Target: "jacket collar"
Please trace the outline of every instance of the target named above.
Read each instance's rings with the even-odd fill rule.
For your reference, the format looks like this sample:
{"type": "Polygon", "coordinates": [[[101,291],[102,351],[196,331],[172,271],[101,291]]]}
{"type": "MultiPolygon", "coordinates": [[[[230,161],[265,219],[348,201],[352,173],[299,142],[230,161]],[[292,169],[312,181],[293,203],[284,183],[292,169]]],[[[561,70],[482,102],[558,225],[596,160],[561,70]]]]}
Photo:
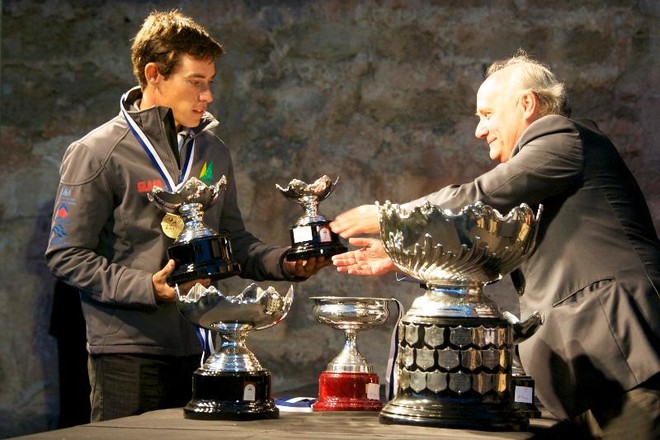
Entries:
{"type": "MultiPolygon", "coordinates": [[[[142,91],[138,85],[128,91],[125,99],[120,104],[125,109],[129,116],[135,120],[149,138],[160,139],[164,136],[167,137],[173,136],[174,142],[173,146],[176,146],[176,134],[174,130],[175,125],[172,111],[169,107],[159,106],[143,110],[139,110],[139,103],[142,98],[142,91]]],[[[216,127],[219,123],[210,112],[205,112],[201,119],[200,124],[196,127],[191,127],[195,136],[204,131],[216,127]]]]}

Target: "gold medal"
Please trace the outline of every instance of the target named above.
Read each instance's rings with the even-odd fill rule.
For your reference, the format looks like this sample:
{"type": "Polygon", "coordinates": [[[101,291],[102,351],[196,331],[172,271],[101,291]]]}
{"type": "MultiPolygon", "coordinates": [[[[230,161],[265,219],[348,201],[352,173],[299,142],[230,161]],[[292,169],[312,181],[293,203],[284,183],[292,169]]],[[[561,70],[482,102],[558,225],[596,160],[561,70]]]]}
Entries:
{"type": "Polygon", "coordinates": [[[175,239],[180,235],[184,228],[184,222],[182,218],[176,214],[166,213],[161,222],[161,227],[165,235],[170,238],[175,239]]]}

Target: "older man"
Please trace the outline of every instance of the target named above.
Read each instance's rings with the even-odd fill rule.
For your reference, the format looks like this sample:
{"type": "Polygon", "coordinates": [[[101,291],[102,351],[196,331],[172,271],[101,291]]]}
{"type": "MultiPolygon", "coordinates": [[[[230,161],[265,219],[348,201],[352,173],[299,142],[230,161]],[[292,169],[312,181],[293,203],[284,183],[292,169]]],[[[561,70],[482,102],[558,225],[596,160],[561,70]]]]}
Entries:
{"type": "MultiPolygon", "coordinates": [[[[521,52],[512,58],[494,63],[477,93],[477,113],[479,120],[475,135],[488,143],[491,158],[501,163],[469,183],[449,186],[408,204],[412,206],[428,201],[455,210],[479,200],[505,213],[520,203],[544,206],[536,249],[511,277],[521,294],[521,314],[525,316],[536,309],[545,314],[546,321],[537,334],[519,347],[524,368],[536,379],[537,395],[546,408],[559,418],[572,420],[589,429],[591,435],[617,438],[626,435],[636,438],[659,438],[660,326],[660,245],[647,205],[635,180],[610,140],[590,121],[569,119],[565,88],[550,70],[521,52]]],[[[332,259],[338,271],[358,275],[378,275],[395,269],[378,240],[354,236],[378,233],[377,211],[374,205],[364,205],[338,215],[331,224],[332,229],[360,248],[332,259]]]]}

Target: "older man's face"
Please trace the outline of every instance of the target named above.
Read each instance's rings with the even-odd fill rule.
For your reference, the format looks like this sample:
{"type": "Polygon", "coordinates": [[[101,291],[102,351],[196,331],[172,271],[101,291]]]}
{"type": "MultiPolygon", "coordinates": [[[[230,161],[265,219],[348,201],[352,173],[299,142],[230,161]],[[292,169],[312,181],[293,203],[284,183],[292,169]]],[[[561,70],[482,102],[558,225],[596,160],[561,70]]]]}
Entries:
{"type": "Polygon", "coordinates": [[[510,159],[513,148],[528,125],[520,99],[522,91],[510,81],[511,73],[511,67],[496,72],[487,78],[480,87],[477,94],[477,114],[479,122],[475,132],[476,137],[487,141],[490,149],[489,154],[491,159],[504,163],[510,159]]]}

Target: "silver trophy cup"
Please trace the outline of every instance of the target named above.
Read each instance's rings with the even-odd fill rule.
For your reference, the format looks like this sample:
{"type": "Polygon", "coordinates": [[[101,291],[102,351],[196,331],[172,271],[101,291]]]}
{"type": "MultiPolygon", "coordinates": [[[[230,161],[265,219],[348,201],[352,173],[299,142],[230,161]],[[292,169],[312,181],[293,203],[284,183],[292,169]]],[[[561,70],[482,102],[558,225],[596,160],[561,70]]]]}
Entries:
{"type": "Polygon", "coordinates": [[[380,231],[385,250],[400,271],[418,280],[425,289],[425,293],[416,299],[399,323],[398,353],[395,364],[397,381],[396,396],[380,412],[380,422],[472,429],[505,430],[522,430],[528,426],[529,417],[514,404],[512,393],[512,363],[514,346],[521,338],[529,337],[543,320],[537,312],[522,323],[512,323],[483,292],[483,285],[497,280],[513,270],[527,258],[534,246],[541,209],[536,216],[530,207],[523,204],[513,209],[505,216],[483,203],[466,206],[458,214],[427,203],[408,210],[388,202],[379,206],[380,231]]]}
{"type": "Polygon", "coordinates": [[[204,211],[212,205],[226,188],[227,181],[224,175],[215,185],[208,185],[193,176],[174,191],[170,192],[156,186],[148,194],[148,199],[166,213],[161,223],[164,234],[175,240],[168,248],[167,257],[176,261],[176,267],[167,280],[170,286],[194,280],[208,278],[214,280],[230,277],[240,272],[240,265],[233,260],[230,242],[227,238],[204,224],[203,219],[204,211]]]}
{"type": "Polygon", "coordinates": [[[276,186],[285,197],[296,201],[301,205],[305,214],[299,218],[290,231],[292,248],[285,258],[290,261],[305,259],[321,256],[329,257],[336,254],[346,252],[347,248],[342,244],[338,235],[331,231],[328,220],[319,213],[319,203],[330,195],[339,180],[334,181],[325,174],[310,185],[296,178],[290,182],[286,189],[276,184],[276,186]]]}
{"type": "Polygon", "coordinates": [[[271,376],[269,371],[261,366],[258,360],[246,345],[246,339],[249,332],[269,328],[284,319],[291,307],[293,300],[293,287],[290,287],[286,295],[280,295],[273,287],[263,290],[255,284],[250,285],[237,295],[231,296],[225,295],[213,286],[206,288],[197,283],[186,295],[177,295],[177,306],[182,315],[195,325],[217,332],[221,338],[221,346],[217,351],[208,357],[203,366],[196,370],[193,376],[193,397],[184,409],[184,417],[194,419],[215,419],[248,420],[276,418],[280,415],[271,395],[271,376]]]}
{"type": "Polygon", "coordinates": [[[343,297],[323,296],[309,298],[314,301],[313,313],[318,321],[339,330],[343,331],[345,339],[343,349],[327,366],[326,370],[321,373],[319,380],[319,398],[313,406],[313,411],[355,411],[359,410],[376,411],[381,409],[379,378],[373,367],[357,349],[357,333],[385,323],[389,316],[388,299],[368,297],[343,297]]]}

